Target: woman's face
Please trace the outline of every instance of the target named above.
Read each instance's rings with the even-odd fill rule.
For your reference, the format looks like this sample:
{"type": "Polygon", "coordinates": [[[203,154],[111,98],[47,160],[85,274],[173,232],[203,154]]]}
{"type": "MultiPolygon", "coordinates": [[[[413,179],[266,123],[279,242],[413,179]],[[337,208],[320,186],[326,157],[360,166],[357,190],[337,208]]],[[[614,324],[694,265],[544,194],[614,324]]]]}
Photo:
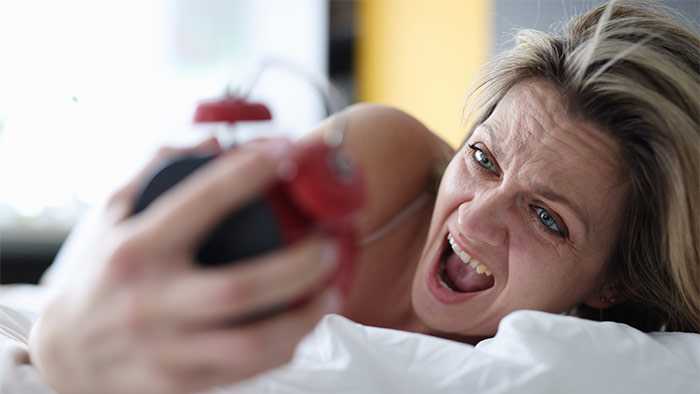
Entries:
{"type": "Polygon", "coordinates": [[[597,307],[601,306],[600,291],[604,283],[605,262],[615,241],[626,191],[616,143],[593,125],[571,117],[565,110],[562,97],[547,82],[531,80],[519,84],[511,89],[484,123],[478,126],[448,166],[440,187],[426,245],[413,282],[412,297],[414,308],[423,322],[434,330],[457,335],[479,337],[494,335],[500,319],[513,310],[530,309],[561,313],[582,302],[597,307]]]}

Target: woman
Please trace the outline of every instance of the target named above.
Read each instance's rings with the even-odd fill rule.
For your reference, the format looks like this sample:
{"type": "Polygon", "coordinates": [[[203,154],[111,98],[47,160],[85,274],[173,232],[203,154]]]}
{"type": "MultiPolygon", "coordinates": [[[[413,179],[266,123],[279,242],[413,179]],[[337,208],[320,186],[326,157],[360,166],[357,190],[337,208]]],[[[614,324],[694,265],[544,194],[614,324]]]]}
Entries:
{"type": "MultiPolygon", "coordinates": [[[[68,289],[49,306],[31,334],[32,359],[47,381],[60,392],[190,392],[243,379],[287,362],[297,342],[325,312],[340,312],[362,323],[432,334],[472,343],[495,334],[499,321],[512,310],[533,309],[627,323],[640,329],[700,331],[700,215],[695,204],[700,195],[700,38],[663,13],[635,2],[614,2],[575,19],[561,37],[528,30],[519,34],[516,47],[487,68],[468,116],[474,121],[465,144],[454,154],[418,122],[398,111],[371,105],[351,108],[346,147],[368,174],[369,203],[357,219],[361,250],[354,288],[345,300],[331,288],[300,309],[247,326],[233,328],[222,323],[259,308],[294,298],[327,278],[334,269],[338,247],[334,239],[318,233],[291,248],[255,259],[256,263],[208,270],[193,269],[192,250],[217,219],[263,189],[289,162],[288,143],[259,144],[236,154],[226,154],[135,218],[127,218],[140,177],[113,196],[105,211],[104,228],[91,243],[83,241],[69,256],[90,266],[88,278],[68,289]],[[443,174],[436,196],[427,197],[437,173],[443,174]],[[240,186],[234,191],[227,187],[232,181],[240,186]],[[445,156],[453,156],[444,169],[445,156]]],[[[207,143],[198,150],[217,150],[215,144],[207,143]]]]}

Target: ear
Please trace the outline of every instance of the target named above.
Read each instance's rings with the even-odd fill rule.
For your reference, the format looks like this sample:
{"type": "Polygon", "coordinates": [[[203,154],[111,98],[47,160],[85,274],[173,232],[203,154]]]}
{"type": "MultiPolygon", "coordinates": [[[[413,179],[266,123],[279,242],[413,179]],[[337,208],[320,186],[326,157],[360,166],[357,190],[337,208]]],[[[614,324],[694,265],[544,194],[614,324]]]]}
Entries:
{"type": "Polygon", "coordinates": [[[583,302],[587,306],[597,309],[606,309],[617,304],[621,301],[621,295],[616,284],[608,284],[603,284],[603,286],[589,295],[583,302]]]}

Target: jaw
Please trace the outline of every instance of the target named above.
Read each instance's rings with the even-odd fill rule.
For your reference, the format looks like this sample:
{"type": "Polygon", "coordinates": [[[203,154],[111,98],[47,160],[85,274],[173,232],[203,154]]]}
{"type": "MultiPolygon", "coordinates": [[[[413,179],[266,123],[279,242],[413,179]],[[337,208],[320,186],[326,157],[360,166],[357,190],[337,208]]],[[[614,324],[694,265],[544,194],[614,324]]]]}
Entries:
{"type": "Polygon", "coordinates": [[[426,296],[426,289],[414,289],[412,296],[413,307],[417,317],[427,328],[429,334],[466,343],[473,344],[481,340],[495,335],[500,319],[495,316],[491,308],[481,308],[477,305],[466,305],[446,306],[438,303],[426,296]]]}
{"type": "Polygon", "coordinates": [[[497,290],[495,285],[488,289],[471,293],[459,293],[452,291],[439,294],[435,294],[440,257],[444,254],[445,248],[449,247],[446,240],[447,231],[446,229],[434,235],[429,245],[424,248],[413,282],[411,295],[413,307],[416,314],[425,325],[429,327],[432,334],[438,336],[470,343],[474,339],[478,340],[491,336],[495,333],[498,322],[490,322],[493,312],[491,306],[497,295],[497,290]]]}

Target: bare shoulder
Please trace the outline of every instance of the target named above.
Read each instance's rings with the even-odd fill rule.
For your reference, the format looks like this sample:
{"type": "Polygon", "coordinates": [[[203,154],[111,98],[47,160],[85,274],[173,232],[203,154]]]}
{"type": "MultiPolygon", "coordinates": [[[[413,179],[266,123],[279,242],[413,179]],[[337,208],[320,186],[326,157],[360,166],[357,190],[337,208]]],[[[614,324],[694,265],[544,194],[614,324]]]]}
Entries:
{"type": "MultiPolygon", "coordinates": [[[[435,170],[452,154],[452,150],[442,139],[432,132],[422,123],[410,115],[398,109],[378,104],[356,104],[335,116],[346,116],[347,125],[343,147],[364,171],[367,183],[368,203],[358,219],[361,233],[367,234],[388,220],[397,212],[431,187],[435,177],[435,170]]],[[[320,125],[309,138],[317,138],[334,125],[332,117],[320,125]]]]}

